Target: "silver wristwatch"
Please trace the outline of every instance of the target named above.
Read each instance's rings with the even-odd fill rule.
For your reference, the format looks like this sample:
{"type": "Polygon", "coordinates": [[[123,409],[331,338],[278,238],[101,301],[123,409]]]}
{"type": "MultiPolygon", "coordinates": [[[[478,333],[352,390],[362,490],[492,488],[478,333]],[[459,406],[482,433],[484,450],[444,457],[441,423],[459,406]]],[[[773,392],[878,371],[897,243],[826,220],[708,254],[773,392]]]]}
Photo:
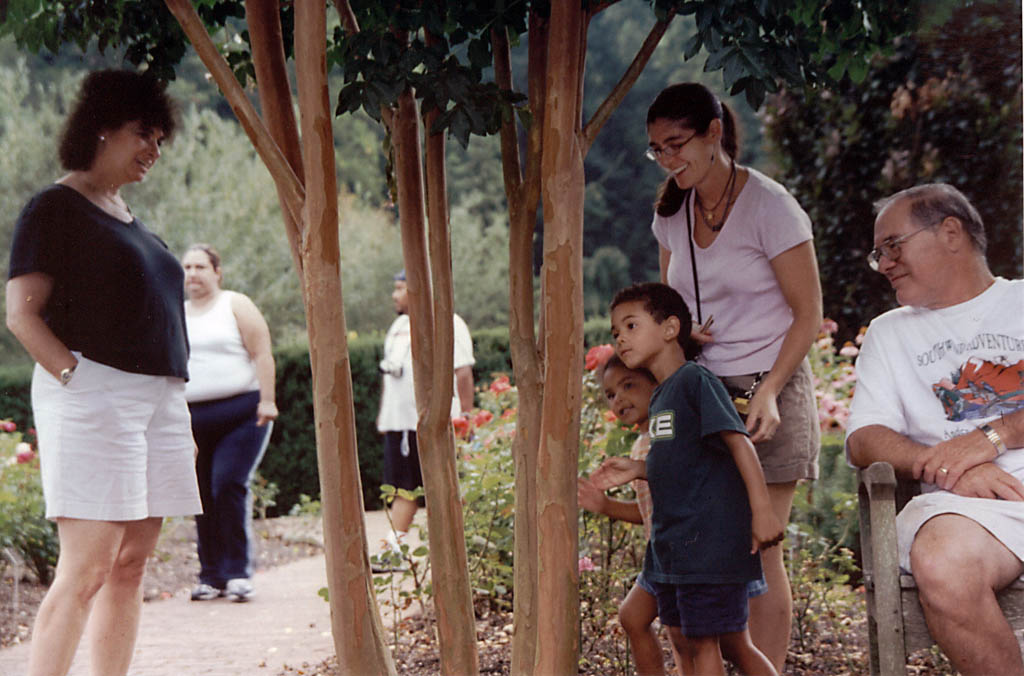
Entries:
{"type": "Polygon", "coordinates": [[[77,365],[77,361],[73,366],[62,369],[59,376],[59,379],[62,386],[67,386],[71,381],[78,363],[77,365]]]}

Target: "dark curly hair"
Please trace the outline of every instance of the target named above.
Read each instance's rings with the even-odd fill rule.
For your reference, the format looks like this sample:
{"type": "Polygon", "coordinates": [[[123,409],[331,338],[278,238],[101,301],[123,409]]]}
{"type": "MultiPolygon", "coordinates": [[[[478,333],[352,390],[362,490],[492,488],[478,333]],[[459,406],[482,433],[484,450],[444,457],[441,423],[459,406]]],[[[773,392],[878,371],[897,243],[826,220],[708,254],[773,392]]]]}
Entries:
{"type": "Polygon", "coordinates": [[[614,297],[608,309],[613,310],[618,306],[627,302],[641,302],[645,311],[659,324],[672,316],[677,317],[680,323],[680,330],[676,340],[683,349],[687,360],[693,360],[700,354],[702,346],[691,335],[692,315],[681,295],[674,289],[667,285],[654,282],[636,283],[620,290],[614,297]]]}
{"type": "Polygon", "coordinates": [[[145,126],[163,131],[165,140],[170,142],[177,125],[177,107],[166,93],[164,84],[149,75],[125,70],[104,70],[90,73],[82,83],[76,102],[65,124],[59,143],[59,159],[65,170],[88,170],[94,161],[101,131],[119,129],[126,123],[140,121],[145,126]]]}
{"type": "MultiPolygon", "coordinates": [[[[723,128],[722,146],[729,157],[735,160],[739,152],[739,138],[738,129],[732,111],[701,83],[690,82],[673,84],[663,89],[649,107],[647,115],[647,126],[659,119],[676,121],[700,135],[706,134],[712,120],[721,119],[723,128]]],[[[678,187],[673,177],[669,175],[659,188],[655,209],[660,216],[669,217],[679,212],[689,192],[678,187]]]]}

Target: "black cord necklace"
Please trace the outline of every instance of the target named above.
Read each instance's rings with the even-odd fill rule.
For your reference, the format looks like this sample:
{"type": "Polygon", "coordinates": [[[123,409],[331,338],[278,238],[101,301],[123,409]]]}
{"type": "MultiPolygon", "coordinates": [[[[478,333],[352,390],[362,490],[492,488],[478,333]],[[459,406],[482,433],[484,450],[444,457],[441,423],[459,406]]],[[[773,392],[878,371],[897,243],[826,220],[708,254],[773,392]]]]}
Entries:
{"type": "Polygon", "coordinates": [[[703,204],[699,192],[695,190],[697,204],[701,211],[703,219],[708,227],[714,232],[719,232],[724,226],[729,206],[732,201],[734,193],[737,172],[734,159],[731,163],[730,177],[721,195],[715,205],[710,208],[706,208],[703,204]],[[725,207],[720,222],[714,223],[714,213],[725,200],[725,207]]]}

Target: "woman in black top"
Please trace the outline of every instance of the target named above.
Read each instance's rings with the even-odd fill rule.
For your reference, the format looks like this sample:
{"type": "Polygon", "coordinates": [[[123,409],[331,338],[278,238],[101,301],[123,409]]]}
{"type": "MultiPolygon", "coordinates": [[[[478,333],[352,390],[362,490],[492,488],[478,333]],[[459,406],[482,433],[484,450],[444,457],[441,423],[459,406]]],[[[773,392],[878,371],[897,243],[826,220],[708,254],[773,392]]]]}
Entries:
{"type": "Polygon", "coordinates": [[[87,621],[92,621],[92,674],[125,675],[128,669],[138,628],[145,563],[155,546],[163,517],[200,512],[194,469],[194,450],[184,396],[188,353],[183,304],[183,271],[164,243],[135,218],[120,194],[120,187],[143,179],[160,155],[160,145],[175,132],[174,105],[154,79],[127,71],[100,71],[87,76],[60,140],[60,160],[69,173],[34,196],[22,211],[15,228],[6,292],[7,326],[36,361],[32,398],[48,517],[57,521],[61,549],[55,578],[39,610],[32,637],[28,676],[67,673],[87,621]]]}

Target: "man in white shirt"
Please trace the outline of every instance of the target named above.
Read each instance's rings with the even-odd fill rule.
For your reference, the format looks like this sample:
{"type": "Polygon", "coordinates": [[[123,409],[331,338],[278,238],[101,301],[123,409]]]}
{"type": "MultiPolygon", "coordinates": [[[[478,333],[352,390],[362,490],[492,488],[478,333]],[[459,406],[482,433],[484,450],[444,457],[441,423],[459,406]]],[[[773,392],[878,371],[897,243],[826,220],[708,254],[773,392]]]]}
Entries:
{"type": "Polygon", "coordinates": [[[921,480],[923,490],[896,517],[901,565],[914,574],[929,630],[955,667],[963,674],[1024,675],[1020,648],[994,594],[1024,574],[1024,306],[1024,281],[994,278],[985,259],[985,233],[979,213],[958,190],[942,183],[911,188],[878,203],[870,265],[889,279],[901,306],[873,320],[857,362],[858,380],[848,427],[847,452],[852,463],[861,467],[883,460],[891,463],[900,475],[921,480]]]}
{"type": "MultiPolygon", "coordinates": [[[[384,436],[384,483],[411,491],[423,485],[416,439],[416,430],[418,419],[413,378],[413,367],[406,272],[402,271],[394,276],[394,289],[391,296],[398,315],[386,334],[384,346],[384,357],[380,364],[383,381],[380,409],[377,420],[378,429],[384,436]]],[[[451,412],[454,417],[473,408],[474,393],[472,340],[466,322],[456,314],[454,318],[454,393],[451,412]]],[[[382,551],[400,554],[401,544],[413,520],[418,506],[416,501],[396,496],[391,507],[391,522],[393,528],[382,551]]],[[[394,566],[374,565],[375,571],[395,570],[394,566]]]]}

